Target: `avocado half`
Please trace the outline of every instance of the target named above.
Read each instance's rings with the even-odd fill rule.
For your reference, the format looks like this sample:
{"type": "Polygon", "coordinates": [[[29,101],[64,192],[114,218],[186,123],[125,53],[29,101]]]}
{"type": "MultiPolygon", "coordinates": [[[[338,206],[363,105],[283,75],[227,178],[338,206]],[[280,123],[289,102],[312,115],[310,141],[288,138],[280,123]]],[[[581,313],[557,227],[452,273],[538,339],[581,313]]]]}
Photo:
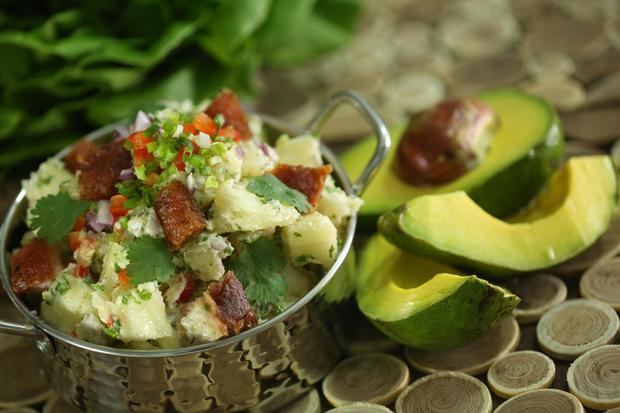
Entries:
{"type": "Polygon", "coordinates": [[[537,271],[562,262],[576,255],[590,245],[606,230],[614,213],[617,202],[617,178],[610,156],[573,157],[553,175],[546,187],[530,208],[509,220],[503,221],[492,216],[481,208],[463,191],[417,197],[381,217],[379,221],[379,229],[389,241],[409,252],[427,256],[468,269],[484,276],[506,276],[522,272],[537,271]]]}
{"type": "Polygon", "coordinates": [[[362,252],[356,296],[358,305],[363,314],[380,330],[392,339],[411,347],[433,350],[447,349],[461,345],[478,337],[504,317],[510,315],[519,302],[519,298],[504,289],[472,275],[466,276],[450,266],[404,252],[388,242],[380,234],[371,238],[362,252]]]}
{"type": "MultiPolygon", "coordinates": [[[[543,100],[515,89],[503,88],[486,91],[476,96],[495,110],[500,120],[500,127],[491,141],[490,149],[481,163],[463,176],[445,185],[430,187],[412,186],[399,178],[393,167],[396,151],[405,126],[401,126],[392,130],[393,144],[389,154],[363,195],[364,204],[360,211],[360,217],[367,222],[415,197],[428,194],[445,193],[461,190],[466,191],[475,202],[492,215],[499,217],[505,217],[517,211],[534,198],[560,163],[563,149],[563,136],[558,116],[552,107],[543,100]]],[[[374,150],[375,139],[371,137],[355,145],[341,156],[342,164],[351,177],[358,177],[374,150]]]]}

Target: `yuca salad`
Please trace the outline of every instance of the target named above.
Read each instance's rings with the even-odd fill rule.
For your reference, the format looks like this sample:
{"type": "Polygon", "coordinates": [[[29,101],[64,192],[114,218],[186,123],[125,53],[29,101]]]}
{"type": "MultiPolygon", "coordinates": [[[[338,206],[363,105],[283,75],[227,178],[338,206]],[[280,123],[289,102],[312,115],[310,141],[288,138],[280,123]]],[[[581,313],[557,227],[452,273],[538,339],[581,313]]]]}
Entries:
{"type": "Polygon", "coordinates": [[[78,142],[64,159],[48,159],[23,184],[28,202],[27,225],[29,229],[11,258],[11,282],[16,294],[41,297],[40,312],[43,319],[58,330],[93,343],[134,348],[167,348],[214,341],[249,328],[279,313],[303,296],[336,258],[347,220],[361,206],[361,200],[348,195],[333,182],[331,166],[323,164],[318,140],[312,136],[280,137],[273,148],[262,138],[260,119],[245,114],[233,92],[224,89],[215,99],[199,108],[187,103],[171,103],[156,113],[138,112],[134,124],[117,129],[117,139],[101,146],[86,140],[78,142]]]}

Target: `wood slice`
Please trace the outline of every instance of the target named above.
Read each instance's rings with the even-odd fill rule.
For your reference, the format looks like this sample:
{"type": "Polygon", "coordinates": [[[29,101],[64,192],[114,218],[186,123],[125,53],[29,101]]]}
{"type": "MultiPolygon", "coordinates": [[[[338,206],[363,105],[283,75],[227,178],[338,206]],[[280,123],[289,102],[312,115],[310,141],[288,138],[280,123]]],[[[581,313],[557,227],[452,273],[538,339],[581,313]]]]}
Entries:
{"type": "Polygon", "coordinates": [[[353,403],[343,406],[331,409],[325,413],[393,413],[393,411],[386,407],[381,405],[369,403],[363,403],[359,402],[357,403],[353,403]]]}
{"type": "Polygon", "coordinates": [[[620,258],[615,258],[601,262],[588,270],[584,274],[580,280],[580,293],[583,297],[595,299],[607,303],[616,310],[620,312],[620,258]]]}
{"type": "MultiPolygon", "coordinates": [[[[314,389],[278,410],[274,413],[321,413],[321,403],[320,396],[317,390],[314,389]]],[[[43,412],[46,413],[53,413],[51,412],[43,412]]]]}
{"type": "Polygon", "coordinates": [[[553,275],[540,273],[513,279],[505,284],[509,290],[521,298],[521,301],[513,313],[520,323],[525,324],[535,322],[541,318],[543,314],[555,306],[563,302],[567,296],[567,288],[565,283],[559,278],[553,275]]]}
{"type": "Polygon", "coordinates": [[[620,408],[620,345],[607,345],[589,351],[578,358],[571,365],[568,371],[567,380],[570,391],[587,407],[597,410],[616,408],[620,408]]]}
{"type": "Polygon", "coordinates": [[[620,328],[620,321],[617,314],[611,306],[596,300],[586,299],[571,299],[555,307],[546,313],[538,323],[536,333],[538,342],[545,353],[555,358],[565,360],[573,360],[590,350],[612,342],[615,338],[620,328]]]}
{"type": "Polygon", "coordinates": [[[417,370],[427,373],[454,371],[477,375],[486,372],[494,361],[515,349],[518,345],[520,337],[519,325],[512,316],[504,319],[496,326],[477,339],[463,346],[450,350],[436,352],[407,348],[405,354],[407,361],[417,370]]]}
{"type": "Polygon", "coordinates": [[[581,273],[598,262],[606,260],[620,253],[620,213],[615,213],[606,232],[589,247],[573,258],[549,269],[554,273],[564,276],[581,275],[581,273]]]}
{"type": "Polygon", "coordinates": [[[577,398],[571,394],[557,389],[541,389],[520,394],[502,403],[493,413],[517,413],[534,412],[557,413],[585,413],[583,407],[577,398]]]}
{"type": "Polygon", "coordinates": [[[492,399],[488,388],[479,380],[467,374],[455,372],[443,372],[426,376],[417,380],[403,391],[396,401],[396,413],[490,413],[492,409],[492,399]]]}
{"type": "Polygon", "coordinates": [[[566,114],[562,116],[563,126],[567,136],[597,145],[603,145],[611,143],[617,138],[620,133],[620,108],[614,107],[609,108],[592,109],[566,114]]]}
{"type": "Polygon", "coordinates": [[[507,355],[501,358],[494,363],[489,370],[487,376],[487,381],[491,389],[498,396],[506,399],[525,392],[549,387],[552,383],[555,377],[555,365],[553,361],[543,353],[532,351],[519,351],[507,355]]]}
{"type": "Polygon", "coordinates": [[[403,361],[391,355],[379,353],[354,356],[345,360],[336,366],[327,376],[323,382],[322,388],[324,395],[331,404],[336,407],[355,402],[363,402],[387,405],[393,402],[402,389],[409,383],[409,370],[403,361]]]}

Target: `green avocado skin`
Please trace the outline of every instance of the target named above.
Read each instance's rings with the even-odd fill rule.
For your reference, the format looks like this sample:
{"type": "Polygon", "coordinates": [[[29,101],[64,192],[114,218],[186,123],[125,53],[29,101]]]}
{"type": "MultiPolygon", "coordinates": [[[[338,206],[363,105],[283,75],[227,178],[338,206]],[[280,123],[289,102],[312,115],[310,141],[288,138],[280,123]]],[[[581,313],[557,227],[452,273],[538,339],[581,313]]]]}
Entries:
{"type": "Polygon", "coordinates": [[[561,163],[564,144],[563,134],[557,114],[549,107],[550,115],[553,119],[549,132],[542,142],[530,150],[527,155],[493,176],[482,184],[467,191],[470,197],[488,213],[499,218],[503,218],[513,214],[526,205],[535,197],[561,163]]]}
{"type": "Polygon", "coordinates": [[[521,300],[516,295],[506,294],[506,290],[491,285],[475,276],[468,276],[466,281],[454,292],[442,300],[402,320],[385,322],[378,320],[369,319],[380,331],[396,341],[411,347],[436,351],[457,347],[475,339],[494,325],[503,318],[510,315],[521,300]]]}

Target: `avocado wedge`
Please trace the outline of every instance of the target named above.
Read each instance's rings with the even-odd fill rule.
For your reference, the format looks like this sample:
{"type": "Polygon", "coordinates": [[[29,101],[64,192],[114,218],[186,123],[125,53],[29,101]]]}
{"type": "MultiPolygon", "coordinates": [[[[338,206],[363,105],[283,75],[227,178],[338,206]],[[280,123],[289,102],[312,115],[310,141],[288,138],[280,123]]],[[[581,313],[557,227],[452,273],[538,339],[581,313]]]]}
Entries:
{"type": "MultiPolygon", "coordinates": [[[[444,185],[428,187],[414,186],[403,181],[395,171],[394,164],[396,151],[405,126],[401,126],[392,130],[393,144],[389,154],[363,195],[364,204],[360,211],[360,218],[367,222],[413,198],[422,195],[453,192],[459,190],[465,191],[485,210],[494,216],[505,217],[525,206],[539,192],[560,162],[563,148],[563,137],[558,116],[552,107],[543,100],[514,89],[502,88],[481,93],[477,97],[492,107],[499,117],[500,125],[490,144],[490,149],[481,163],[466,174],[444,185]]],[[[374,149],[374,138],[368,138],[349,149],[340,159],[350,177],[358,177],[374,149]]]]}
{"type": "Polygon", "coordinates": [[[466,276],[450,266],[404,252],[388,242],[379,234],[371,238],[362,252],[356,297],[360,310],[376,327],[392,339],[411,347],[433,350],[447,349],[461,345],[476,338],[503,317],[510,315],[520,300],[508,291],[472,275],[466,276]]]}
{"type": "Polygon", "coordinates": [[[615,210],[617,195],[617,179],[611,159],[607,156],[589,156],[572,158],[552,176],[547,186],[532,206],[524,212],[506,221],[499,220],[484,211],[463,191],[417,197],[381,217],[379,221],[379,229],[389,241],[407,251],[438,259],[476,272],[484,276],[506,276],[521,272],[536,271],[562,262],[576,255],[594,242],[607,228],[615,210]]]}

